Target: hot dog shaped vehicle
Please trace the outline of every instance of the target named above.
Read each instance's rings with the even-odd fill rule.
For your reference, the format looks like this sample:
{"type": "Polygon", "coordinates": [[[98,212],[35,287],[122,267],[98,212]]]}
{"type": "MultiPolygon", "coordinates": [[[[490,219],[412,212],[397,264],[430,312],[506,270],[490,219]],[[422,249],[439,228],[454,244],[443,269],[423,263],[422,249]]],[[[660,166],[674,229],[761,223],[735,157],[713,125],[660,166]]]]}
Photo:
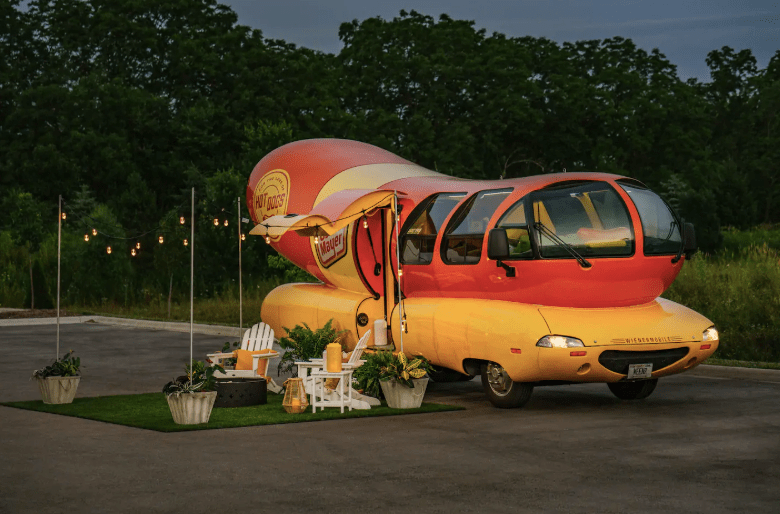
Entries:
{"type": "Polygon", "coordinates": [[[431,171],[374,146],[349,140],[317,139],[290,143],[268,154],[254,168],[247,187],[247,201],[256,225],[250,233],[263,236],[277,251],[322,282],[318,284],[283,284],[264,299],[260,316],[278,332],[304,322],[314,329],[333,319],[335,328],[350,330],[346,344],[351,345],[380,319],[377,340],[409,355],[424,354],[440,371],[433,379],[480,376],[488,398],[496,407],[522,407],[536,385],[603,381],[619,399],[640,399],[652,393],[659,378],[691,369],[713,354],[720,341],[712,322],[688,308],[658,297],[669,287],[696,246],[692,225],[682,223],[659,196],[634,179],[603,173],[559,173],[497,181],[462,180],[431,171]]]}

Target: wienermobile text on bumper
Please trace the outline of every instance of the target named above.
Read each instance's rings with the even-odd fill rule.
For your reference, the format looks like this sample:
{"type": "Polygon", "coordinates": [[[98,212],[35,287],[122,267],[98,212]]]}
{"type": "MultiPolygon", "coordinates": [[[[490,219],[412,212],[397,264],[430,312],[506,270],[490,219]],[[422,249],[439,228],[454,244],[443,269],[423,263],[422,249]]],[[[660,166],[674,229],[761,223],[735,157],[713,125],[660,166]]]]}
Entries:
{"type": "Polygon", "coordinates": [[[378,319],[388,322],[387,340],[400,352],[425,355],[439,370],[434,380],[467,379],[479,374],[490,402],[499,407],[519,407],[527,401],[535,385],[580,382],[605,382],[616,396],[625,399],[645,398],[654,390],[658,378],[691,369],[718,349],[719,336],[712,322],[688,308],[658,297],[668,288],[696,247],[693,226],[682,221],[659,196],[634,179],[604,173],[560,173],[497,181],[462,180],[431,171],[371,145],[347,140],[319,139],[290,143],[268,154],[253,168],[246,197],[256,226],[250,233],[262,236],[280,253],[323,282],[319,284],[289,284],[278,287],[264,300],[261,316],[277,332],[304,322],[314,329],[333,319],[336,327],[349,330],[347,344],[353,345],[378,319]]]}

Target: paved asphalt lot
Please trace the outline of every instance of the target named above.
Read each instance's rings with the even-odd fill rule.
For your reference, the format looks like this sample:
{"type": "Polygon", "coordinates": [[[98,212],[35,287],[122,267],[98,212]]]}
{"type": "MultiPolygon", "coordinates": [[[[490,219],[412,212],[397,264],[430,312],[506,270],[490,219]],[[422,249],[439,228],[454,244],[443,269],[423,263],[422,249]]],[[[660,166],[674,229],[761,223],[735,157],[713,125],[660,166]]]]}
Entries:
{"type": "MultiPolygon", "coordinates": [[[[601,384],[538,388],[524,409],[506,410],[493,409],[483,396],[479,380],[454,384],[430,384],[426,400],[465,405],[467,411],[168,434],[0,406],[0,513],[82,512],[86,513],[359,512],[526,512],[629,513],[637,512],[780,513],[780,371],[743,371],[704,365],[688,373],[662,380],[652,397],[640,402],[620,402],[601,384]]],[[[189,355],[189,333],[84,323],[61,326],[61,353],[72,348],[82,358],[83,374],[78,397],[153,391],[178,374],[189,355]]],[[[0,401],[39,399],[37,388],[28,378],[32,370],[48,364],[54,358],[55,326],[0,326],[0,401]]],[[[220,347],[230,336],[195,334],[194,344],[197,357],[220,347]]]]}

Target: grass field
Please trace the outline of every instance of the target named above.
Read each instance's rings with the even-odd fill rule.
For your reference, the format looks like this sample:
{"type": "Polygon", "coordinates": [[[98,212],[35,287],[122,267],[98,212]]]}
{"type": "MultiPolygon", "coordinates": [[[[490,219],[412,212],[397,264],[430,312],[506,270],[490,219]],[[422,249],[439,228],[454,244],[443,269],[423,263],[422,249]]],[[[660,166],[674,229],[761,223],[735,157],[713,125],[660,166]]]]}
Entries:
{"type": "Polygon", "coordinates": [[[174,423],[164,393],[145,393],[147,394],[124,395],[84,398],[76,398],[72,404],[54,405],[45,404],[41,401],[6,402],[1,404],[12,407],[69,416],[163,432],[171,432],[214,429],[317,421],[426,413],[462,410],[462,407],[430,403],[425,403],[418,409],[390,409],[386,404],[366,410],[354,410],[341,413],[339,409],[330,408],[313,414],[310,410],[300,414],[288,414],[282,407],[282,395],[268,394],[268,404],[246,407],[213,409],[208,423],[195,425],[178,425],[174,423]]]}

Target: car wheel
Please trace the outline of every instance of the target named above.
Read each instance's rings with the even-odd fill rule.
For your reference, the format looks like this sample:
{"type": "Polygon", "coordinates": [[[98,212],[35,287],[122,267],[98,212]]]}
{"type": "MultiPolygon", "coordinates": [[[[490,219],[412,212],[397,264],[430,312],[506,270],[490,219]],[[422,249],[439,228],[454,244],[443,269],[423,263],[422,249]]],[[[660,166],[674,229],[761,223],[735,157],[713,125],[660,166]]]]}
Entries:
{"type": "Polygon", "coordinates": [[[533,390],[533,386],[527,383],[515,382],[510,378],[502,366],[493,362],[487,362],[482,364],[481,369],[481,376],[483,387],[488,398],[495,407],[502,408],[516,408],[521,407],[527,403],[531,396],[533,390]]]}
{"type": "Polygon", "coordinates": [[[637,400],[647,398],[655,389],[657,385],[658,379],[652,379],[648,380],[644,380],[631,382],[624,382],[606,383],[611,392],[618,398],[624,400],[637,400]]]}

